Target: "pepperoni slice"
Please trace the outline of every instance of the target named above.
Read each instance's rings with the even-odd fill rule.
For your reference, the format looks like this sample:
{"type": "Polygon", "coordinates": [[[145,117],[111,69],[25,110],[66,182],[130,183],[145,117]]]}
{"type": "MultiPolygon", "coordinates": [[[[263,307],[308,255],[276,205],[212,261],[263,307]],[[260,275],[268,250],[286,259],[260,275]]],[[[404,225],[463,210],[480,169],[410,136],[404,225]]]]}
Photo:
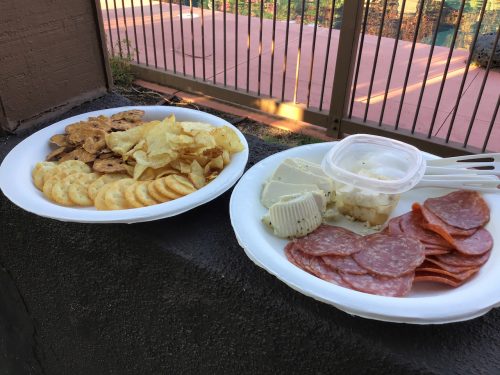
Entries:
{"type": "Polygon", "coordinates": [[[384,296],[397,297],[401,297],[407,295],[410,291],[412,286],[414,274],[410,273],[399,277],[391,278],[381,277],[368,274],[362,275],[356,275],[348,273],[339,272],[343,280],[354,289],[362,292],[384,296]]]}
{"type": "Polygon", "coordinates": [[[362,243],[365,248],[361,251],[353,255],[354,260],[362,267],[380,276],[397,277],[411,272],[425,260],[424,247],[418,240],[400,235],[393,235],[373,234],[365,237],[362,243]]]}
{"type": "Polygon", "coordinates": [[[442,262],[434,258],[430,257],[427,257],[425,263],[428,263],[427,264],[431,263],[440,268],[446,271],[453,273],[459,273],[467,271],[471,269],[479,267],[480,266],[462,266],[464,267],[450,265],[442,262]]]}
{"type": "Polygon", "coordinates": [[[341,271],[346,273],[359,274],[366,274],[368,271],[360,266],[351,256],[335,256],[323,256],[322,259],[327,266],[336,270],[341,271]]]}
{"type": "Polygon", "coordinates": [[[326,225],[322,225],[308,235],[297,240],[296,241],[298,248],[307,254],[316,256],[331,255],[337,255],[346,256],[357,252],[362,249],[357,245],[357,241],[361,236],[353,232],[341,227],[326,225]]]}
{"type": "Polygon", "coordinates": [[[447,241],[451,243],[453,236],[469,236],[473,234],[476,230],[476,228],[468,230],[465,230],[448,225],[424,206],[419,205],[417,202],[412,205],[413,210],[416,210],[421,212],[425,220],[423,224],[425,228],[435,232],[441,236],[447,241]]]}
{"type": "Polygon", "coordinates": [[[424,206],[447,224],[462,229],[471,229],[483,226],[489,221],[490,217],[489,212],[489,208],[487,204],[479,193],[475,191],[463,190],[459,190],[438,198],[429,198],[424,202],[424,206]]]}
{"type": "Polygon", "coordinates": [[[400,224],[403,232],[407,235],[415,238],[426,244],[439,245],[437,246],[447,247],[448,243],[438,234],[423,227],[425,220],[420,211],[415,210],[409,212],[402,216],[400,224]]]}
{"type": "Polygon", "coordinates": [[[437,247],[427,247],[426,245],[424,252],[425,256],[438,255],[448,254],[452,249],[443,248],[437,247]]]}
{"type": "Polygon", "coordinates": [[[434,257],[441,262],[452,266],[465,267],[474,267],[483,265],[489,258],[491,251],[490,251],[478,256],[471,256],[465,255],[457,251],[443,255],[438,255],[434,257]]]}
{"type": "Polygon", "coordinates": [[[433,263],[425,261],[422,265],[417,268],[416,273],[420,274],[423,272],[432,273],[446,276],[454,278],[461,281],[464,281],[468,279],[473,275],[479,271],[479,267],[472,268],[459,272],[451,272],[441,268],[433,263]]]}
{"type": "Polygon", "coordinates": [[[493,246],[493,239],[490,233],[485,228],[479,228],[472,236],[466,237],[453,237],[453,244],[456,250],[466,255],[480,255],[490,251],[493,246]]]}
{"type": "Polygon", "coordinates": [[[457,287],[461,285],[464,281],[458,280],[454,278],[444,275],[437,275],[432,273],[424,272],[421,273],[417,272],[414,278],[414,282],[434,282],[448,285],[453,287],[457,287]]]}

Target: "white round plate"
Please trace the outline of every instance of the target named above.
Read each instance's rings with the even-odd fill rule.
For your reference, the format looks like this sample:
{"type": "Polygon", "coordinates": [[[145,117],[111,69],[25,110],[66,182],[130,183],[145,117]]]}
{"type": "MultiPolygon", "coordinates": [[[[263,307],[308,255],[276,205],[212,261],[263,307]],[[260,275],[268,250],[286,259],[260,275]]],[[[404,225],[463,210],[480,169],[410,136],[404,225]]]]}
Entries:
{"type": "Polygon", "coordinates": [[[69,118],[56,123],[35,133],[17,145],[6,157],[0,167],[0,187],[6,197],[19,207],[38,215],[65,221],[92,223],[131,223],[149,221],[174,216],[210,201],[223,193],[233,186],[244,171],[248,158],[248,145],[244,137],[239,130],[225,120],[210,114],[191,109],[162,106],[136,106],[109,109],[91,112],[69,118]],[[147,121],[163,119],[173,113],[178,121],[204,122],[216,126],[229,126],[236,132],[245,147],[243,151],[232,155],[231,163],[226,166],[219,176],[206,186],[184,197],[168,202],[147,207],[112,211],[99,211],[94,208],[63,207],[47,200],[42,193],[34,186],[31,176],[31,171],[37,162],[45,160],[46,155],[50,152],[49,140],[52,135],[63,133],[66,126],[72,123],[88,119],[88,117],[101,115],[110,116],[118,112],[139,108],[145,111],[144,119],[147,121]]]}
{"type": "MultiPolygon", "coordinates": [[[[452,288],[430,283],[417,283],[407,297],[401,298],[377,296],[348,289],[322,280],[296,267],[285,258],[284,249],[287,241],[276,237],[261,223],[261,217],[268,211],[260,203],[260,196],[263,184],[282,161],[287,158],[298,157],[319,163],[328,150],[334,146],[335,142],[296,147],[273,155],[260,162],[247,171],[235,187],[231,196],[230,209],[231,220],[237,239],[251,260],[296,290],[315,299],[332,305],[350,314],[383,321],[423,324],[437,324],[468,320],[484,314],[494,307],[498,306],[500,301],[500,247],[500,195],[483,195],[491,209],[491,219],[486,227],[494,238],[495,243],[490,259],[474,277],[459,287],[452,288]]],[[[427,188],[413,190],[403,194],[392,216],[398,216],[411,210],[412,202],[423,202],[426,198],[444,195],[452,190],[427,188]]],[[[344,226],[353,226],[355,224],[345,221],[344,226]]],[[[426,154],[430,158],[436,157],[426,154]]]]}

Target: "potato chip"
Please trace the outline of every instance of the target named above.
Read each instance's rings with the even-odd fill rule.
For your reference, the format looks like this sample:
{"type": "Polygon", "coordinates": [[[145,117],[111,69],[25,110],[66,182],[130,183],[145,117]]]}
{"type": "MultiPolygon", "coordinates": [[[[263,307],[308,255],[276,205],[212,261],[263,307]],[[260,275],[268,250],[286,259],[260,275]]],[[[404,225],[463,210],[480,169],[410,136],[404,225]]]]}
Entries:
{"type": "Polygon", "coordinates": [[[184,132],[190,135],[195,135],[202,131],[206,132],[210,132],[213,128],[213,126],[205,123],[197,122],[179,122],[180,125],[183,131],[184,132]]]}
{"type": "Polygon", "coordinates": [[[242,151],[244,147],[235,131],[227,126],[223,126],[212,130],[210,133],[214,138],[217,145],[228,151],[230,153],[234,153],[242,151]]]}
{"type": "Polygon", "coordinates": [[[230,162],[230,155],[228,151],[224,149],[222,153],[222,157],[224,166],[228,165],[230,162]]]}
{"type": "Polygon", "coordinates": [[[209,175],[212,171],[219,171],[223,169],[224,167],[224,163],[222,157],[223,156],[218,156],[218,157],[212,160],[206,165],[204,169],[205,175],[209,175]]]}

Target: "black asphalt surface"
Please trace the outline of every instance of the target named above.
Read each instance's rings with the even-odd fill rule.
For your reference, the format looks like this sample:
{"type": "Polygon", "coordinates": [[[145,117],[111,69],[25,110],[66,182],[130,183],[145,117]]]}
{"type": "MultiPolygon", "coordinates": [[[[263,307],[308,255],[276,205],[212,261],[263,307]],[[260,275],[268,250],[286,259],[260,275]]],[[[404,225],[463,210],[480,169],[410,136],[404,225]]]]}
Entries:
{"type": "MultiPolygon", "coordinates": [[[[117,224],[101,225],[66,223],[39,217],[21,210],[0,194],[0,219],[2,224],[0,250],[0,374],[330,374],[500,374],[500,311],[494,310],[480,318],[468,322],[438,326],[419,326],[385,323],[354,317],[296,292],[251,262],[237,243],[229,221],[229,191],[213,201],[177,217],[140,224],[117,224]]],[[[250,152],[249,167],[259,160],[282,149],[249,136],[250,152]]],[[[71,111],[67,116],[102,108],[128,104],[122,98],[109,95],[71,111]]],[[[2,159],[23,137],[10,136],[0,139],[0,155],[2,159]]]]}

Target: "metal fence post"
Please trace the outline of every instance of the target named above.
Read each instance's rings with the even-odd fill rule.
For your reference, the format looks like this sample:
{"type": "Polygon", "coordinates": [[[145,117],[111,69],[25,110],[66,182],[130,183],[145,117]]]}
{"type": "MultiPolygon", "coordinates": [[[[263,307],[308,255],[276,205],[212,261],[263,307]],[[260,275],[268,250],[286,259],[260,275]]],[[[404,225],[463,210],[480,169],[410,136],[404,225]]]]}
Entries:
{"type": "Polygon", "coordinates": [[[362,21],[363,7],[365,0],[351,0],[344,3],[344,7],[342,23],[339,37],[339,41],[333,85],[327,125],[327,133],[332,136],[339,137],[341,133],[341,128],[342,120],[347,112],[351,90],[352,81],[358,47],[358,42],[362,21]]]}

